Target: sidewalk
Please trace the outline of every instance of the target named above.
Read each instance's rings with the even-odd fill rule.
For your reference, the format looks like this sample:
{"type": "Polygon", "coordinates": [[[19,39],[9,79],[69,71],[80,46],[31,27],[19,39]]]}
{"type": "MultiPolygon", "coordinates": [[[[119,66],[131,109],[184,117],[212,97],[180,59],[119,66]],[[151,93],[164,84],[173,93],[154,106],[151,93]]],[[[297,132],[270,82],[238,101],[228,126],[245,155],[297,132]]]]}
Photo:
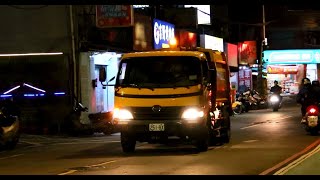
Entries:
{"type": "Polygon", "coordinates": [[[318,146],[308,153],[304,155],[292,162],[290,164],[273,174],[276,175],[320,175],[320,145],[318,145],[318,146]]]}

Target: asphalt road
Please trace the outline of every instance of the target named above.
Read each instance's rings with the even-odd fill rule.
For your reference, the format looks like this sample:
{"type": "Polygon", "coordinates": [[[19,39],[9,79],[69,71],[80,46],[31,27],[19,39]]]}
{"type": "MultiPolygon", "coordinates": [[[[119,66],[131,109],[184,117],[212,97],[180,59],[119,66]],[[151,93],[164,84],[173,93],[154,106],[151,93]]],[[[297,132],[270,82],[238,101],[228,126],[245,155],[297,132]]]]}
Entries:
{"type": "Polygon", "coordinates": [[[177,144],[173,143],[167,146],[154,144],[140,143],[137,144],[136,152],[132,154],[124,154],[121,149],[119,134],[114,134],[110,136],[106,136],[99,134],[89,137],[73,137],[51,136],[23,135],[16,149],[9,151],[4,151],[0,152],[0,175],[190,175],[249,175],[272,174],[293,160],[292,156],[303,151],[311,144],[320,138],[317,136],[312,136],[306,133],[300,124],[300,108],[293,102],[287,101],[282,108],[277,112],[273,112],[269,109],[256,110],[232,117],[232,138],[230,143],[219,146],[211,146],[207,152],[198,153],[193,146],[177,144]]]}

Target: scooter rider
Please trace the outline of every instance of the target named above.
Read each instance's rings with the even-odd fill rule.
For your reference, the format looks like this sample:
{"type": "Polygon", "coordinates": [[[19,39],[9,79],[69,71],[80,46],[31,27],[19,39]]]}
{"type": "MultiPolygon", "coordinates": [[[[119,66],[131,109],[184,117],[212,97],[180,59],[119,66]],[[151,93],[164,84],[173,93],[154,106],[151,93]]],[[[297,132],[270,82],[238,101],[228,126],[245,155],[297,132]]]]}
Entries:
{"type": "Polygon", "coordinates": [[[297,93],[296,102],[300,104],[301,104],[301,113],[302,117],[304,117],[306,113],[306,109],[308,105],[314,104],[316,97],[314,97],[314,89],[311,83],[309,78],[303,78],[302,81],[302,86],[298,94],[297,93]]]}
{"type": "Polygon", "coordinates": [[[278,82],[276,79],[274,82],[274,86],[271,87],[270,92],[275,94],[279,95],[280,101],[281,102],[282,101],[282,97],[280,95],[282,91],[282,86],[281,88],[278,84],[278,82]]]}
{"type": "Polygon", "coordinates": [[[283,88],[278,85],[278,81],[276,79],[274,82],[274,86],[271,87],[270,92],[277,94],[279,94],[280,96],[282,89],[283,88]]]}

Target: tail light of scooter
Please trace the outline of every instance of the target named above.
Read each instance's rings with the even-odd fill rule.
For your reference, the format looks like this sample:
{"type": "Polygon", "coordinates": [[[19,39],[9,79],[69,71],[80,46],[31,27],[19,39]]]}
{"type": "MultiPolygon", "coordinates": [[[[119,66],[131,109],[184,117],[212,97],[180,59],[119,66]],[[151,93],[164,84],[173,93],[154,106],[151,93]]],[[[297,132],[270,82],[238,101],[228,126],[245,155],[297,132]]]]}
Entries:
{"type": "Polygon", "coordinates": [[[319,108],[316,106],[312,105],[312,106],[307,107],[307,113],[309,116],[314,115],[318,115],[319,111],[319,108]]]}

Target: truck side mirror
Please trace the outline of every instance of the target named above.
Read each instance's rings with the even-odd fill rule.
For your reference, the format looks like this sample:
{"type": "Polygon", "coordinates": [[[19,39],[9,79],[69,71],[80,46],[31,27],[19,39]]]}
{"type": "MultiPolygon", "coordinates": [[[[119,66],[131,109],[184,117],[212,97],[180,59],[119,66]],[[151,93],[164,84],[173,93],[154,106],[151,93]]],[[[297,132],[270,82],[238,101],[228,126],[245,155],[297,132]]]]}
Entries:
{"type": "Polygon", "coordinates": [[[106,81],[106,71],[104,67],[100,67],[99,70],[99,80],[101,83],[105,81],[106,81]]]}

